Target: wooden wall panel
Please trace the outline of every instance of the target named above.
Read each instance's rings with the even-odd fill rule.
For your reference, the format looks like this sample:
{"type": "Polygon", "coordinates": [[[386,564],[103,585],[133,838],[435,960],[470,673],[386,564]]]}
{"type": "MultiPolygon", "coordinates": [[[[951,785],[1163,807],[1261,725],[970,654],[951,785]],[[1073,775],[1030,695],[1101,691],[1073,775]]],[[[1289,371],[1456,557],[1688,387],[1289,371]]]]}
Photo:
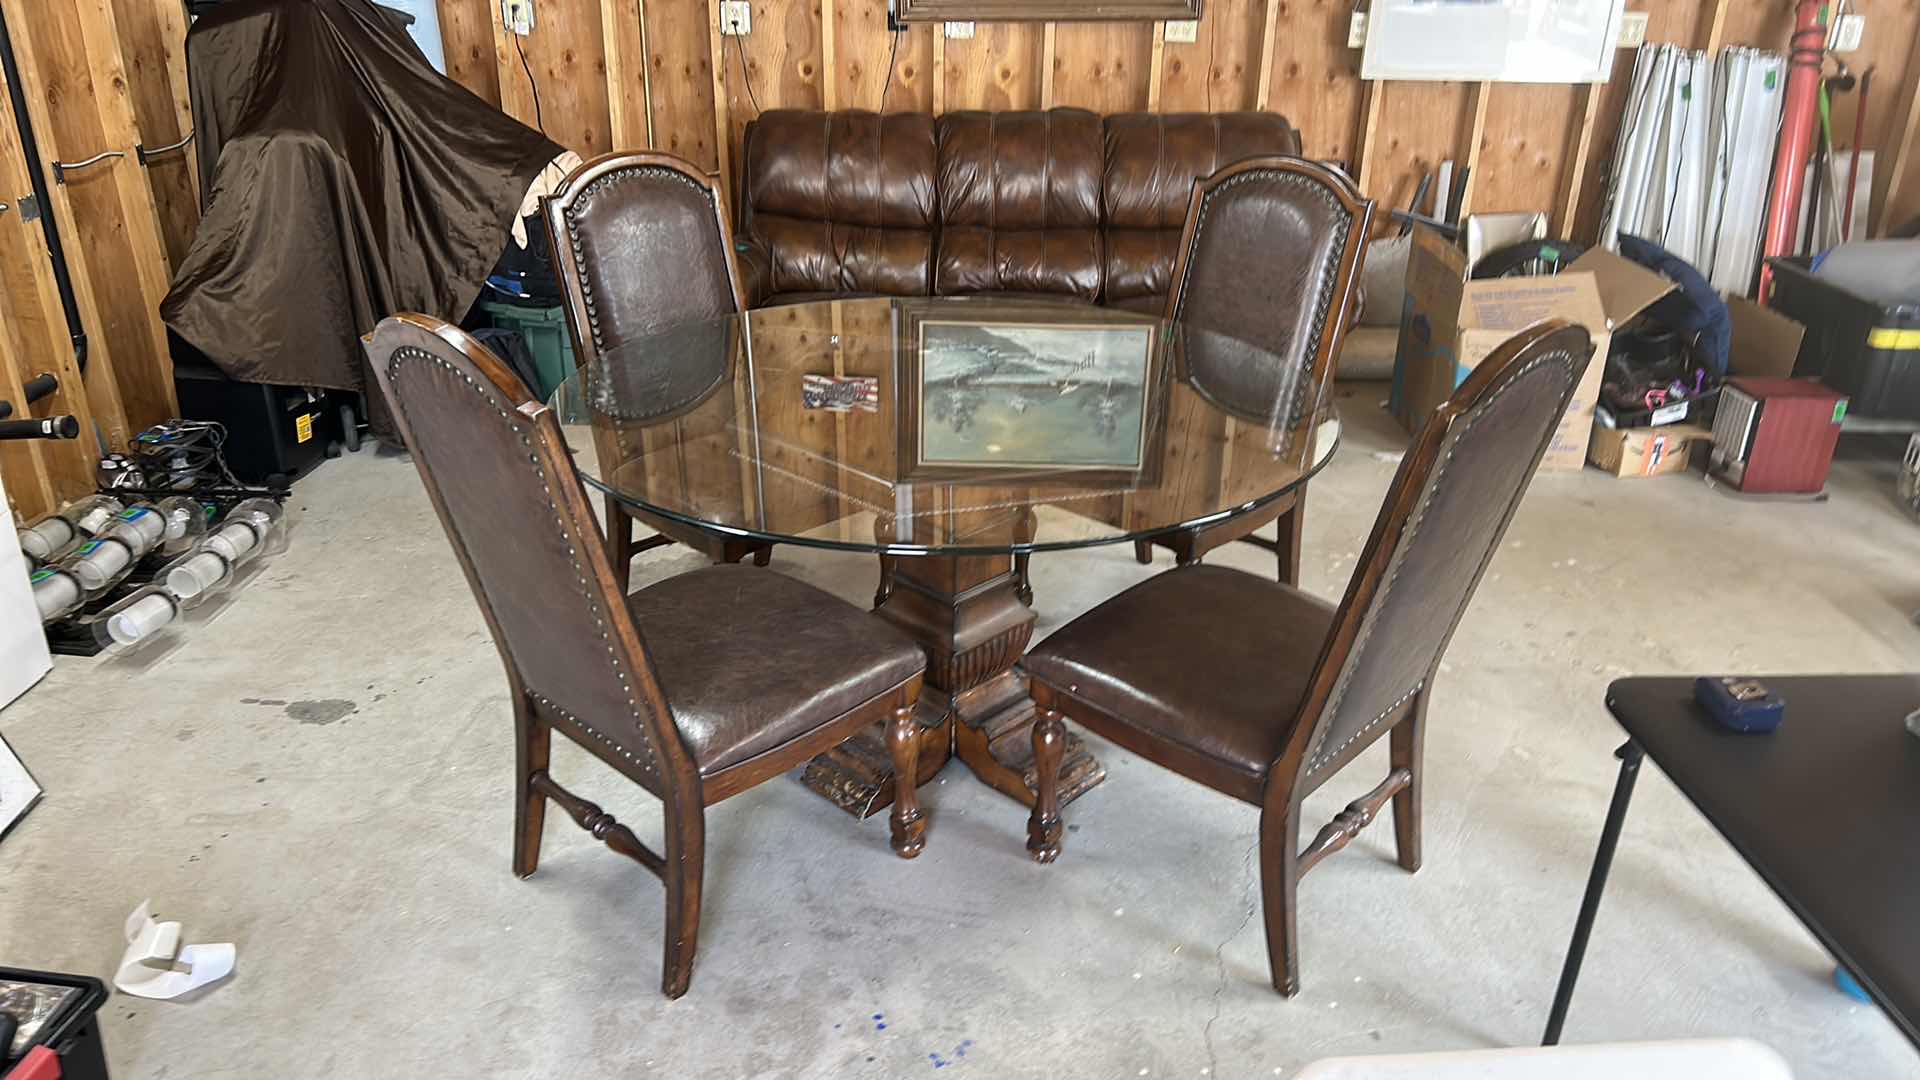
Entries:
{"type": "MultiPolygon", "coordinates": [[[[587,158],[612,149],[603,42],[603,14],[598,0],[587,2],[538,4],[535,32],[524,37],[508,34],[496,23],[496,55],[503,107],[525,123],[538,125],[553,140],[587,158]]],[[[498,7],[489,0],[483,0],[498,20],[498,7]]]]}
{"type": "Polygon", "coordinates": [[[976,24],[973,39],[947,39],[942,42],[943,103],[936,111],[985,110],[1000,111],[1040,107],[1042,29],[1036,24],[982,24],[976,24]]]}
{"type": "Polygon", "coordinates": [[[1266,12],[1265,0],[1211,0],[1204,5],[1195,43],[1165,43],[1158,109],[1167,112],[1208,112],[1255,108],[1266,12]]]}
{"type": "Polygon", "coordinates": [[[681,156],[710,171],[720,169],[715,139],[714,79],[706,0],[646,0],[648,54],[646,61],[650,84],[655,148],[681,156]]]}
{"type": "Polygon", "coordinates": [[[1057,26],[1052,67],[1052,106],[1084,108],[1101,113],[1141,110],[1148,107],[1148,77],[1154,33],[1150,23],[1062,23],[1057,26]]]}
{"type": "Polygon", "coordinates": [[[1364,99],[1363,86],[1358,76],[1360,53],[1345,46],[1351,5],[1341,0],[1271,0],[1277,7],[1277,23],[1272,52],[1268,107],[1286,116],[1302,134],[1303,150],[1308,157],[1348,162],[1357,167],[1356,145],[1364,99]]]}
{"type": "Polygon", "coordinates": [[[782,108],[816,109],[824,107],[822,37],[817,0],[753,0],[751,34],[726,37],[721,41],[731,147],[740,147],[746,125],[761,111],[782,108]]]}
{"type": "Polygon", "coordinates": [[[49,174],[53,159],[78,161],[106,151],[123,154],[81,170],[69,170],[55,209],[67,229],[69,261],[88,285],[81,299],[93,345],[88,383],[94,411],[116,449],[130,434],[177,414],[171,362],[163,330],[154,313],[166,290],[168,273],[164,245],[150,187],[131,151],[138,138],[111,8],[105,0],[34,6],[32,19],[24,18],[25,0],[5,0],[23,80],[42,91],[27,94],[49,174]]]}
{"type": "Polygon", "coordinates": [[[1472,207],[1475,212],[1516,211],[1553,211],[1560,193],[1563,173],[1571,163],[1583,112],[1585,88],[1571,85],[1539,86],[1492,84],[1488,91],[1488,107],[1475,166],[1472,207]]]}
{"type": "Polygon", "coordinates": [[[497,108],[502,104],[494,42],[493,19],[490,15],[491,0],[440,0],[438,11],[446,67],[448,76],[497,108]]]}
{"type": "Polygon", "coordinates": [[[886,13],[883,4],[836,0],[833,7],[835,55],[828,83],[833,95],[832,107],[846,109],[931,112],[933,107],[933,43],[939,24],[915,23],[894,34],[886,30],[886,13]],[[892,78],[887,77],[889,56],[892,60],[892,78]]]}
{"type": "Polygon", "coordinates": [[[1409,203],[1423,174],[1437,173],[1440,161],[1452,159],[1458,168],[1468,157],[1473,111],[1472,84],[1449,82],[1393,82],[1381,84],[1380,130],[1374,148],[1375,159],[1369,170],[1369,195],[1382,204],[1376,219],[1384,223],[1389,209],[1404,209],[1409,203]]]}
{"type": "MultiPolygon", "coordinates": [[[[191,130],[191,114],[185,75],[185,27],[182,6],[172,0],[113,0],[115,22],[141,145],[151,148],[174,145],[191,130]]],[[[195,158],[190,146],[153,158],[145,168],[159,216],[170,267],[177,266],[189,247],[200,216],[195,158]]]]}

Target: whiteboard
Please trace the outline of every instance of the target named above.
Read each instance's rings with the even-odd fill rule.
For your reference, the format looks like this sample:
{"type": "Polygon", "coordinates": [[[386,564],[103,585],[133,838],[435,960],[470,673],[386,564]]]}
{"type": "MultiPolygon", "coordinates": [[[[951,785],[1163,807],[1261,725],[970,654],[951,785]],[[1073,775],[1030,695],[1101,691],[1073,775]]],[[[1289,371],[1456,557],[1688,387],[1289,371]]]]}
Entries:
{"type": "Polygon", "coordinates": [[[1625,0],[1374,0],[1368,19],[1361,75],[1365,79],[1492,81],[1550,83],[1604,82],[1610,76],[1625,0]]]}

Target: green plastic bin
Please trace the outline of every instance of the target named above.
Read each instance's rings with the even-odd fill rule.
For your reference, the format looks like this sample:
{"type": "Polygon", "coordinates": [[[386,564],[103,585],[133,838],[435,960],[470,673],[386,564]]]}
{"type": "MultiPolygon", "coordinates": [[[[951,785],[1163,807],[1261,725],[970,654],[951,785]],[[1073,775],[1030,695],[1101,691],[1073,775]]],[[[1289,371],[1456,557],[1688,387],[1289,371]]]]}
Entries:
{"type": "Polygon", "coordinates": [[[573,374],[576,363],[570,334],[562,307],[536,308],[498,302],[483,302],[482,307],[496,328],[519,332],[523,337],[535,363],[540,385],[534,389],[542,400],[548,399],[563,381],[573,374]]]}

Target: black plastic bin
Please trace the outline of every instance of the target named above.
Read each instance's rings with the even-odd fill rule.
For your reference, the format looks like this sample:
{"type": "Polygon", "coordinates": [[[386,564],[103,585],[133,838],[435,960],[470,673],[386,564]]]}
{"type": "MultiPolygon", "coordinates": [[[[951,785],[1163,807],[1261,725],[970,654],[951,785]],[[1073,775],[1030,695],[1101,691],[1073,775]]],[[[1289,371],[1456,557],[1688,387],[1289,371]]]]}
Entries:
{"type": "MultiPolygon", "coordinates": [[[[19,982],[77,989],[79,993],[63,1003],[35,1034],[32,1040],[20,1048],[23,1053],[35,1046],[47,1045],[58,1057],[63,1080],[110,1080],[96,1013],[108,998],[107,988],[100,979],[84,976],[0,967],[0,982],[19,982]]],[[[10,1048],[0,1045],[0,1080],[4,1078],[17,1062],[6,1056],[10,1048]]]]}
{"type": "Polygon", "coordinates": [[[223,455],[240,482],[251,484],[291,484],[321,463],[347,439],[344,425],[357,395],[333,391],[312,393],[301,387],[236,381],[231,379],[183,339],[169,332],[180,413],[183,419],[220,422],[228,433],[223,455]]]}
{"type": "Polygon", "coordinates": [[[1807,257],[1769,258],[1775,276],[1769,306],[1800,323],[1806,329],[1792,374],[1816,377],[1827,386],[1850,397],[1849,414],[1882,419],[1920,420],[1920,304],[1885,305],[1859,296],[1814,276],[1807,257]]]}

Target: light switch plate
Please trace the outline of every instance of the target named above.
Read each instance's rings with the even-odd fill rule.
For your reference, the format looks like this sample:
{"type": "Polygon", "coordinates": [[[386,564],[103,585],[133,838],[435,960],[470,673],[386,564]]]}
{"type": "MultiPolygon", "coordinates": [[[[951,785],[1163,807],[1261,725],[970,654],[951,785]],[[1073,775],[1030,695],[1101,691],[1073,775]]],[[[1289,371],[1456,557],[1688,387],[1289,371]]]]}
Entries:
{"type": "Polygon", "coordinates": [[[1838,19],[1829,42],[1829,48],[1836,52],[1850,52],[1860,48],[1863,41],[1866,17],[1862,14],[1846,14],[1838,19]]]}
{"type": "Polygon", "coordinates": [[[501,0],[503,22],[509,32],[524,36],[529,35],[534,27],[534,0],[501,0]]]}
{"type": "Polygon", "coordinates": [[[1645,43],[1649,24],[1649,13],[1642,11],[1628,11],[1623,13],[1617,45],[1621,48],[1637,48],[1645,43]]]}
{"type": "Polygon", "coordinates": [[[948,21],[943,24],[944,36],[948,39],[956,40],[963,39],[972,39],[975,35],[975,28],[974,23],[969,21],[963,22],[948,21]]]}
{"type": "Polygon", "coordinates": [[[746,35],[751,33],[751,7],[748,0],[723,0],[720,4],[720,25],[722,35],[746,35]]]}
{"type": "Polygon", "coordinates": [[[1364,48],[1366,39],[1368,23],[1368,16],[1366,12],[1356,11],[1351,15],[1347,39],[1347,47],[1354,49],[1364,48]]]}
{"type": "Polygon", "coordinates": [[[1197,41],[1197,32],[1198,24],[1197,20],[1171,20],[1164,23],[1164,29],[1163,38],[1165,43],[1192,43],[1197,41]]]}

